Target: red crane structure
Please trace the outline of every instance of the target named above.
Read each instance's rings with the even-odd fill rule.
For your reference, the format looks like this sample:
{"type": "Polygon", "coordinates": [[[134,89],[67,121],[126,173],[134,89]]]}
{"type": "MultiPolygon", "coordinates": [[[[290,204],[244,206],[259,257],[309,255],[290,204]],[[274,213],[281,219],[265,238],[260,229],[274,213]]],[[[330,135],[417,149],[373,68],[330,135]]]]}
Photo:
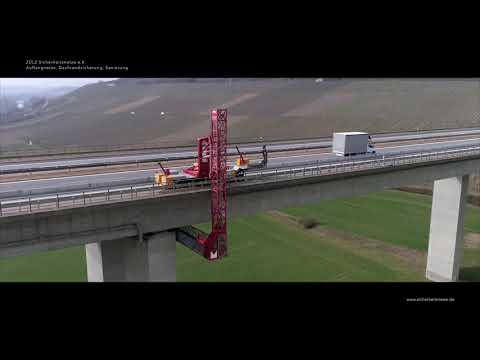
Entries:
{"type": "Polygon", "coordinates": [[[197,162],[193,164],[193,166],[183,170],[184,172],[195,177],[200,178],[210,178],[210,137],[203,137],[197,139],[198,145],[197,149],[198,153],[197,158],[197,162]]]}
{"type": "Polygon", "coordinates": [[[190,168],[184,171],[196,177],[203,177],[206,173],[208,168],[208,177],[211,182],[211,223],[212,227],[211,231],[208,235],[197,229],[191,226],[181,228],[177,230],[177,241],[203,256],[209,260],[215,260],[227,256],[227,109],[216,109],[211,111],[211,133],[209,137],[198,138],[198,157],[197,162],[190,168]]]}

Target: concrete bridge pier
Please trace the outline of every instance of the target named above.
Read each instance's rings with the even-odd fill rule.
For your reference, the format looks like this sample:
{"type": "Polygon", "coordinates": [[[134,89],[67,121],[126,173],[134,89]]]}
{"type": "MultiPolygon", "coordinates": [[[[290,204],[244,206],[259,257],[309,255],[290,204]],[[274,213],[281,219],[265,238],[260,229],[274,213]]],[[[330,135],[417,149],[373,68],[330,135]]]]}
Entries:
{"type": "Polygon", "coordinates": [[[463,245],[464,214],[468,187],[469,175],[455,177],[438,180],[434,182],[428,253],[426,275],[429,280],[440,282],[452,282],[458,280],[460,265],[463,253],[463,245]]]}
{"type": "Polygon", "coordinates": [[[145,235],[142,241],[138,236],[89,244],[85,245],[88,279],[89,282],[146,282],[153,281],[172,282],[176,281],[176,241],[174,232],[161,232],[150,236],[145,235]]]}

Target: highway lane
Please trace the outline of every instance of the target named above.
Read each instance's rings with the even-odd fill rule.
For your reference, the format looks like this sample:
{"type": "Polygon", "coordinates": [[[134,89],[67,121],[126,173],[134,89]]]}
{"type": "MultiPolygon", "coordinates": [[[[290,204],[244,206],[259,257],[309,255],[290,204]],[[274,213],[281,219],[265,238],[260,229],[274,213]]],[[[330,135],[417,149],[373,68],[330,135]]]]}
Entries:
{"type": "MultiPolygon", "coordinates": [[[[141,154],[120,156],[98,157],[36,162],[0,164],[0,173],[12,171],[51,170],[57,168],[91,166],[97,166],[121,164],[140,162],[172,161],[177,160],[194,159],[196,156],[196,151],[182,151],[180,152],[167,152],[148,154],[141,154]]],[[[448,131],[442,130],[434,132],[411,134],[411,133],[372,135],[372,139],[378,143],[399,141],[428,139],[438,137],[454,137],[470,135],[480,135],[480,129],[461,129],[453,131],[448,131]]],[[[310,149],[327,148],[331,146],[331,140],[321,140],[319,141],[312,141],[305,143],[283,143],[267,144],[268,152],[292,151],[296,149],[310,149]]],[[[243,146],[239,149],[247,154],[258,153],[263,149],[260,145],[254,145],[252,146],[243,146]]],[[[236,155],[236,149],[231,147],[228,151],[228,155],[236,155]]]]}
{"type": "MultiPolygon", "coordinates": [[[[412,153],[424,151],[432,151],[446,149],[444,148],[460,145],[464,146],[475,145],[480,145],[480,139],[456,139],[456,140],[437,142],[431,142],[416,144],[395,145],[391,144],[382,148],[376,148],[377,155],[382,156],[404,153],[412,153]]],[[[295,155],[287,156],[287,155],[269,159],[268,167],[276,168],[286,166],[299,166],[303,164],[317,161],[323,164],[326,163],[333,163],[345,159],[344,157],[328,152],[329,153],[295,155]]],[[[360,160],[371,158],[373,156],[368,154],[351,157],[349,159],[360,160]]]]}
{"type": "MultiPolygon", "coordinates": [[[[145,170],[134,170],[99,174],[63,177],[19,181],[0,183],[0,198],[4,199],[24,196],[30,193],[35,195],[71,191],[76,191],[106,187],[151,183],[153,180],[155,169],[147,169],[145,170]]],[[[391,146],[377,149],[378,155],[389,155],[408,152],[417,152],[429,150],[434,151],[444,149],[448,147],[457,146],[480,145],[480,139],[456,139],[458,140],[445,141],[437,143],[425,143],[419,144],[397,145],[391,144],[391,146]]],[[[345,158],[329,153],[312,153],[314,154],[291,155],[283,155],[269,158],[268,169],[272,169],[284,167],[298,166],[315,162],[322,164],[334,163],[342,160],[345,158]]],[[[369,155],[351,157],[351,159],[365,159],[372,156],[369,155]]]]}
{"type": "MultiPolygon", "coordinates": [[[[8,200],[0,199],[0,216],[5,216],[34,211],[45,211],[74,206],[82,206],[126,199],[135,199],[147,196],[148,197],[194,191],[209,191],[208,183],[188,183],[178,184],[176,188],[168,188],[152,184],[109,187],[108,189],[76,191],[60,194],[47,194],[8,200]]],[[[293,166],[281,169],[264,169],[260,172],[248,172],[245,178],[236,178],[241,184],[245,181],[251,184],[296,179],[306,176],[317,176],[341,173],[348,173],[376,168],[389,168],[406,164],[435,161],[446,159],[470,157],[474,155],[478,158],[480,154],[480,145],[468,146],[463,145],[455,148],[449,147],[440,151],[419,153],[403,153],[385,156],[385,161],[378,160],[383,156],[374,156],[365,160],[359,160],[353,161],[346,159],[340,162],[336,161],[335,164],[313,164],[302,166],[293,166]]]]}

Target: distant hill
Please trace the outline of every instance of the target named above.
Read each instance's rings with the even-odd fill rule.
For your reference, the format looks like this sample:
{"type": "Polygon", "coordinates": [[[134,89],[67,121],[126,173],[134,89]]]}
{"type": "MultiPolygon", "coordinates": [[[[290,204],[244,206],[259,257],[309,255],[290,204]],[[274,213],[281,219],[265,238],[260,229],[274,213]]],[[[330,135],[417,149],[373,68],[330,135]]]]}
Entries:
{"type": "Polygon", "coordinates": [[[313,79],[119,79],[114,81],[94,83],[83,86],[55,99],[51,99],[38,116],[16,125],[0,126],[0,144],[24,143],[27,138],[35,144],[66,145],[90,145],[125,144],[147,142],[163,142],[167,144],[183,144],[209,132],[209,109],[216,107],[226,107],[229,111],[229,140],[283,139],[328,136],[334,131],[351,130],[362,130],[374,132],[474,126],[480,126],[480,95],[478,83],[473,81],[385,80],[350,80],[346,79],[317,81],[313,79]]]}
{"type": "Polygon", "coordinates": [[[62,96],[78,88],[78,86],[60,86],[42,87],[10,86],[3,89],[3,95],[8,96],[15,97],[23,99],[27,99],[32,96],[41,96],[50,98],[62,96]]]}

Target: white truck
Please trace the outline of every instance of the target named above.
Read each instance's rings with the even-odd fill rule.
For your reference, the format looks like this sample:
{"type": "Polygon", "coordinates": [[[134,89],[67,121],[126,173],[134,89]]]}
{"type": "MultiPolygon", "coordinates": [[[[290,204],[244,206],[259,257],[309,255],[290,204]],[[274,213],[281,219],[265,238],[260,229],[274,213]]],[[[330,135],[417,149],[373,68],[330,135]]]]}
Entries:
{"type": "Polygon", "coordinates": [[[332,150],[336,155],[341,156],[349,156],[371,154],[375,154],[376,152],[374,145],[369,134],[364,132],[338,132],[333,134],[332,150]]]}

